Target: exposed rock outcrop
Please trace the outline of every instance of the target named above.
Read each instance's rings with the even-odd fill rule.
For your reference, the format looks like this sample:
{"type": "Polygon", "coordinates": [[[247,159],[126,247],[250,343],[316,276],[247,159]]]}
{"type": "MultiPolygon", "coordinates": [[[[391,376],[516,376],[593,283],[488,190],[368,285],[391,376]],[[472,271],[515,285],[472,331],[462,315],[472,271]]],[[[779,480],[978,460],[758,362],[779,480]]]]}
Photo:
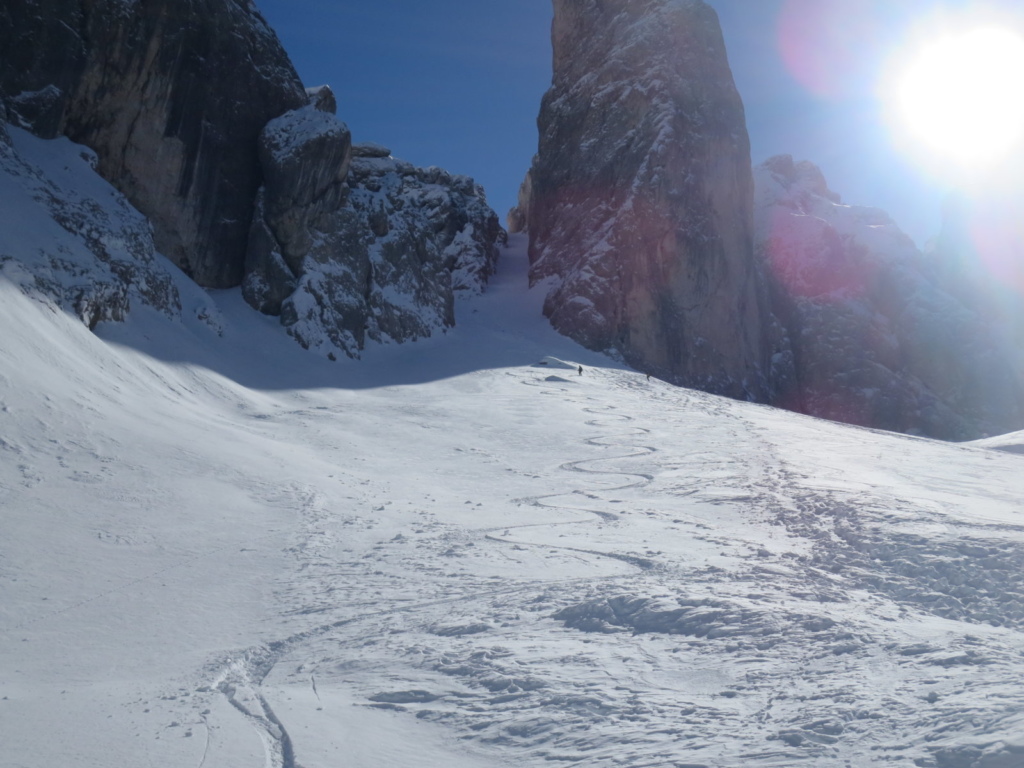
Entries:
{"type": "Polygon", "coordinates": [[[180,316],[181,302],[167,261],[157,256],[148,221],[94,171],[97,158],[88,148],[72,144],[65,138],[46,141],[19,130],[8,132],[0,119],[0,210],[4,210],[4,225],[0,229],[0,275],[33,296],[77,315],[91,329],[101,322],[123,320],[133,307],[147,305],[174,319],[180,316]]]}
{"type": "Polygon", "coordinates": [[[8,115],[5,102],[0,97],[0,144],[11,145],[11,139],[7,127],[8,115]]]}
{"type": "Polygon", "coordinates": [[[259,142],[267,181],[259,196],[258,214],[253,223],[243,292],[248,303],[267,314],[277,315],[300,344],[330,356],[340,353],[357,357],[368,339],[382,342],[415,340],[454,325],[455,292],[482,290],[498,259],[496,244],[502,233],[495,214],[487,205],[482,189],[467,177],[452,176],[437,168],[421,169],[390,157],[390,150],[375,144],[350,146],[347,128],[333,116],[308,107],[286,114],[268,125],[259,142]]]}
{"type": "Polygon", "coordinates": [[[539,153],[533,168],[529,212],[531,283],[554,279],[543,310],[556,329],[590,348],[615,352],[631,365],[676,383],[741,398],[768,400],[776,341],[753,254],[751,168],[743,105],[734,85],[716,13],[701,0],[554,0],[554,79],[541,108],[539,153]]]}
{"type": "MultiPolygon", "coordinates": [[[[518,191],[517,204],[507,213],[507,230],[511,234],[525,233],[529,231],[529,215],[533,186],[533,174],[531,169],[526,175],[518,191]]],[[[538,159],[535,155],[533,162],[535,165],[538,159]]]]}
{"type": "Polygon", "coordinates": [[[337,101],[332,89],[327,85],[323,85],[306,89],[306,94],[309,101],[317,110],[331,114],[337,114],[337,101]]]}
{"type": "Polygon", "coordinates": [[[0,7],[0,92],[18,124],[44,137],[64,134],[95,149],[99,170],[150,220],[156,247],[203,287],[230,287],[242,283],[247,301],[264,312],[279,315],[302,345],[355,355],[368,338],[400,341],[419,338],[454,323],[454,295],[457,290],[480,290],[494,267],[501,230],[480,189],[469,179],[393,161],[387,148],[365,144],[353,150],[348,129],[335,116],[337,101],[329,86],[304,89],[276,37],[249,0],[32,0],[0,7]],[[359,167],[349,178],[353,155],[359,167]]]}
{"type": "Polygon", "coordinates": [[[0,86],[20,123],[47,137],[62,133],[98,152],[100,170],[153,224],[157,247],[202,285],[216,287],[235,286],[242,280],[248,230],[261,177],[256,152],[257,136],[269,120],[306,103],[306,93],[278,40],[250,0],[34,0],[4,4],[0,11],[0,86]]]}
{"type": "Polygon", "coordinates": [[[941,280],[935,260],[926,259],[882,210],[840,204],[840,197],[829,190],[818,167],[781,155],[756,168],[758,249],[771,287],[774,311],[788,330],[796,360],[797,386],[777,404],[790,409],[844,422],[947,439],[968,439],[1024,426],[1024,354],[1002,323],[992,323],[986,315],[989,308],[981,292],[955,295],[954,286],[941,280]]]}
{"type": "Polygon", "coordinates": [[[279,315],[284,301],[296,290],[305,258],[313,249],[330,251],[339,245],[318,236],[326,226],[316,226],[336,212],[348,190],[343,185],[351,160],[351,138],[347,127],[332,114],[310,105],[277,118],[266,126],[259,139],[259,154],[266,182],[260,191],[250,236],[243,293],[250,304],[266,314],[279,315]]]}

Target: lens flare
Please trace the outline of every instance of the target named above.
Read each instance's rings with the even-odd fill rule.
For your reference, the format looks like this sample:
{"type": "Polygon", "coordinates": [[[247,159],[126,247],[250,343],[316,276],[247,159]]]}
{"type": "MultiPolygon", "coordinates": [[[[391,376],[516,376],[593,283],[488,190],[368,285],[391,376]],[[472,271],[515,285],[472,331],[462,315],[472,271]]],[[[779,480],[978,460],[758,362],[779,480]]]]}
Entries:
{"type": "Polygon", "coordinates": [[[1008,29],[988,27],[945,36],[928,42],[897,79],[894,95],[900,119],[914,141],[922,142],[931,152],[964,164],[979,164],[993,161],[1005,155],[1024,135],[1024,100],[1021,95],[1024,84],[1024,39],[1008,29]]]}
{"type": "Polygon", "coordinates": [[[871,61],[871,42],[879,38],[876,4],[868,0],[852,3],[847,0],[785,0],[778,16],[777,42],[781,58],[791,76],[812,94],[825,100],[840,100],[857,91],[867,63],[871,61]]]}

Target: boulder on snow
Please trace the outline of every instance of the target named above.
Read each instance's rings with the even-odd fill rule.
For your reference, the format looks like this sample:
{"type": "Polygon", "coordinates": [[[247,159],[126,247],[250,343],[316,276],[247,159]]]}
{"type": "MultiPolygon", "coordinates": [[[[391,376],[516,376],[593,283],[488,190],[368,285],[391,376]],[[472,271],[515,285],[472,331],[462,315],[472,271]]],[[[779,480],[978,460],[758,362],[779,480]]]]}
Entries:
{"type": "Polygon", "coordinates": [[[258,143],[259,160],[263,171],[266,209],[271,217],[283,219],[293,210],[307,208],[317,202],[332,188],[344,181],[351,159],[351,137],[347,126],[332,114],[320,111],[312,105],[292,111],[268,123],[260,135],[258,143]]]}

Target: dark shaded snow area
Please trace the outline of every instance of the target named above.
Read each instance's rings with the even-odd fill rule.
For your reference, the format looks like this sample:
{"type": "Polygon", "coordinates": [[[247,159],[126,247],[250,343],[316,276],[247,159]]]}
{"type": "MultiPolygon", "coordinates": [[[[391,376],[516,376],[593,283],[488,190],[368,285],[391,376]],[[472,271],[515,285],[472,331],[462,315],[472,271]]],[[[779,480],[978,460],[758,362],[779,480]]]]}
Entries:
{"type": "Polygon", "coordinates": [[[763,768],[893,766],[933,768],[1011,768],[1024,765],[1024,644],[1024,475],[1019,454],[852,428],[672,387],[623,368],[556,335],[541,317],[539,292],[528,292],[522,240],[513,240],[487,293],[457,302],[455,329],[414,345],[368,346],[363,360],[332,363],[300,349],[278,324],[248,309],[237,291],[204,293],[174,277],[182,311],[158,312],[134,303],[125,323],[100,323],[91,334],[60,293],[11,269],[30,262],[8,238],[0,286],[0,736],[4,766],[194,765],[202,768],[551,765],[763,768]]]}

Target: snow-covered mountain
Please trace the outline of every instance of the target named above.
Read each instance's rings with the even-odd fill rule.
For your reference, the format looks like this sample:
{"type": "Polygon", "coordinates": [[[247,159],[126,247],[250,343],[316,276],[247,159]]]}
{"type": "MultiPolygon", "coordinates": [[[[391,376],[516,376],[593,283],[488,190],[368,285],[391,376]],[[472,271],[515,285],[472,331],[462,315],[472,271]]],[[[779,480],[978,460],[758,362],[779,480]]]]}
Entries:
{"type": "MultiPolygon", "coordinates": [[[[204,291],[158,251],[161,231],[94,171],[105,159],[65,138],[46,140],[7,125],[0,100],[0,627],[0,766],[18,768],[160,765],[204,768],[571,765],[676,768],[861,768],[1020,768],[1024,763],[1024,696],[1018,684],[1024,616],[1021,432],[961,446],[851,427],[679,388],[624,367],[556,333],[541,314],[546,284],[529,290],[526,238],[517,236],[495,261],[495,218],[472,180],[396,161],[384,147],[351,144],[328,91],[318,89],[249,137],[264,150],[262,173],[246,176],[258,214],[247,242],[246,287],[204,291]],[[363,356],[332,361],[299,348],[308,346],[363,356]],[[388,342],[428,335],[412,346],[388,342]]],[[[892,223],[876,212],[841,206],[810,167],[777,161],[763,171],[758,214],[772,225],[761,254],[794,305],[781,363],[806,361],[816,347],[799,322],[848,333],[877,328],[900,357],[920,347],[923,324],[947,310],[892,223]],[[837,261],[914,289],[908,310],[876,289],[855,292],[837,261]]],[[[172,21],[136,15],[141,5],[112,0],[97,7],[135,21],[113,48],[131,60],[142,41],[194,40],[172,21]]],[[[60,88],[15,93],[15,120],[37,128],[76,106],[60,88]]],[[[77,39],[87,19],[64,25],[46,1],[19,8],[52,39],[77,39]]],[[[871,358],[844,344],[856,367],[930,382],[918,363],[871,358]]],[[[273,54],[277,43],[249,2],[237,2],[227,21],[242,19],[273,54]]],[[[52,74],[54,50],[25,48],[16,51],[39,66],[16,77],[52,74]]],[[[107,64],[69,60],[88,92],[107,64]]],[[[954,430],[959,413],[945,400],[927,423],[954,430]]],[[[291,68],[281,64],[255,73],[275,82],[291,68]]],[[[823,357],[820,380],[835,375],[837,361],[823,357]]],[[[218,160],[204,144],[200,169],[218,160]]]]}
{"type": "Polygon", "coordinates": [[[19,215],[0,232],[0,735],[5,767],[194,765],[206,768],[550,765],[748,768],[880,766],[1003,768],[1024,762],[1024,697],[1017,682],[1024,611],[1024,476],[1017,453],[869,431],[681,389],[623,368],[555,333],[541,315],[542,293],[527,290],[525,241],[515,238],[486,293],[458,300],[462,324],[415,345],[367,347],[363,360],[332,362],[301,350],[278,322],[251,311],[237,289],[207,293],[152,250],[143,221],[66,140],[45,142],[13,129],[0,181],[3,203],[19,215]],[[78,299],[113,274],[125,276],[125,315],[93,316],[78,299]]]}

